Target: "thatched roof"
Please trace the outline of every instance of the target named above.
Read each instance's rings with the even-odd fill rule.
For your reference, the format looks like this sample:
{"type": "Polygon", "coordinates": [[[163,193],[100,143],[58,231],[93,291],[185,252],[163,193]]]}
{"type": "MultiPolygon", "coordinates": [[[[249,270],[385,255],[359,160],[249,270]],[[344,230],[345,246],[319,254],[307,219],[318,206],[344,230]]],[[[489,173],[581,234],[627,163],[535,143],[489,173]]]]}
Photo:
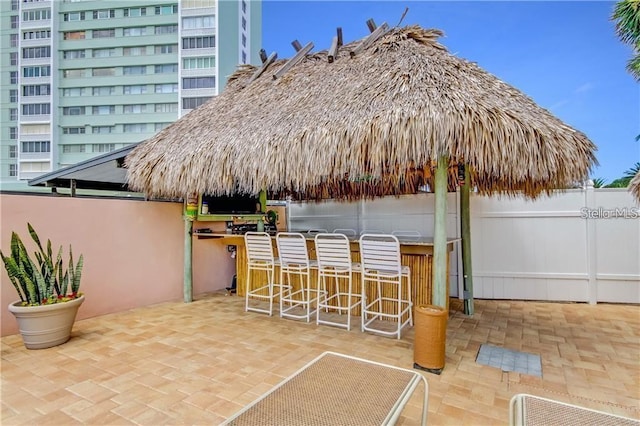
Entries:
{"type": "Polygon", "coordinates": [[[629,185],[629,190],[638,203],[640,203],[640,170],[639,170],[631,181],[629,185]]]}
{"type": "Polygon", "coordinates": [[[531,197],[551,188],[562,188],[587,178],[595,160],[595,146],[584,134],[565,124],[521,92],[470,62],[452,55],[437,42],[441,31],[412,26],[392,29],[353,57],[349,54],[360,45],[359,41],[340,47],[334,62],[327,61],[327,51],[310,54],[278,78],[273,76],[287,61],[276,61],[252,82],[257,67],[243,66],[232,75],[223,93],[180,119],[140,145],[127,158],[130,187],[152,196],[180,196],[193,192],[219,194],[237,191],[255,193],[264,188],[276,195],[292,194],[297,198],[344,198],[416,192],[417,186],[429,182],[438,155],[448,156],[452,165],[465,162],[472,172],[472,182],[481,193],[523,191],[531,197]]]}

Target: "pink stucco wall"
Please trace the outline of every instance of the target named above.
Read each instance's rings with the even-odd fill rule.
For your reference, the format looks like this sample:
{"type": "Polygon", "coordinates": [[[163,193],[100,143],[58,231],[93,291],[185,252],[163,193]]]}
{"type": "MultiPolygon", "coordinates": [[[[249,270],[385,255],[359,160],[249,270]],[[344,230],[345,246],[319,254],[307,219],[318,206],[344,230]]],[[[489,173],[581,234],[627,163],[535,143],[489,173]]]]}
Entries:
{"type": "MultiPolygon", "coordinates": [[[[79,310],[78,319],[86,318],[162,302],[183,300],[184,252],[184,226],[181,203],[95,198],[74,198],[59,196],[0,194],[0,246],[5,254],[10,252],[11,231],[19,233],[28,249],[34,247],[27,230],[27,222],[32,224],[42,240],[51,239],[55,251],[62,244],[66,253],[71,243],[76,258],[83,253],[84,263],[81,290],[86,296],[86,300],[79,310]]],[[[235,264],[223,244],[219,240],[193,240],[193,298],[204,293],[223,289],[228,286],[235,271],[235,264]]],[[[3,266],[0,273],[1,336],[18,333],[16,321],[5,306],[18,299],[3,266]]]]}

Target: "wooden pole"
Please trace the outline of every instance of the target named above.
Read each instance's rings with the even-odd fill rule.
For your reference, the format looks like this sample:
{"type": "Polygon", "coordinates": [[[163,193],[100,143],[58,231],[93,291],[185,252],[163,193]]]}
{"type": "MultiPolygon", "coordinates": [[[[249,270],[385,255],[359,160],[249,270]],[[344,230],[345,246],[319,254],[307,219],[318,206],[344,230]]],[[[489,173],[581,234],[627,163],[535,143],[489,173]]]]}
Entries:
{"type": "Polygon", "coordinates": [[[435,196],[434,237],[434,252],[432,276],[433,276],[433,290],[432,303],[437,306],[447,308],[448,287],[447,266],[447,240],[446,227],[447,205],[448,179],[448,167],[449,161],[447,156],[442,156],[438,158],[435,176],[434,190],[435,196]]]}
{"type": "Polygon", "coordinates": [[[192,292],[192,241],[193,219],[185,215],[184,220],[185,225],[184,242],[184,277],[183,284],[184,302],[189,303],[193,301],[192,292]]]}
{"type": "Polygon", "coordinates": [[[465,167],[464,182],[460,189],[460,216],[461,226],[462,248],[464,302],[464,313],[467,315],[473,315],[474,313],[472,269],[471,244],[470,211],[470,186],[471,182],[470,177],[469,167],[465,167]]]}

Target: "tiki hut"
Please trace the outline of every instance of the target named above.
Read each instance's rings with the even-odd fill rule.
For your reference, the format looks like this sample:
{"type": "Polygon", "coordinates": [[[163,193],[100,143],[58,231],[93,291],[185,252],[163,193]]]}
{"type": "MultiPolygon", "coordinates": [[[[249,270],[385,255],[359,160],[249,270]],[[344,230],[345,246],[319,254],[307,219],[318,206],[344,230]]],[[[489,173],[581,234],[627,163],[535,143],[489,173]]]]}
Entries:
{"type": "Polygon", "coordinates": [[[433,168],[438,157],[445,155],[451,165],[466,164],[471,174],[471,185],[480,193],[524,193],[532,197],[552,188],[565,188],[586,178],[595,162],[595,146],[584,134],[565,124],[524,94],[472,63],[449,53],[437,40],[442,32],[415,26],[388,29],[384,24],[364,39],[342,46],[335,43],[329,51],[310,53],[311,43],[291,59],[271,62],[273,55],[260,67],[243,66],[232,75],[224,92],[139,145],[127,158],[129,186],[152,196],[180,197],[192,192],[216,195],[237,192],[257,193],[264,188],[274,197],[292,196],[297,199],[352,198],[416,192],[418,186],[431,183],[433,168]]]}
{"type": "MultiPolygon", "coordinates": [[[[266,191],[273,197],[315,200],[327,198],[346,199],[415,193],[420,186],[435,188],[434,261],[434,304],[445,306],[447,298],[446,206],[445,191],[457,184],[456,164],[464,165],[466,203],[470,186],[479,193],[523,193],[531,198],[555,188],[566,188],[587,178],[595,162],[595,145],[582,133],[563,123],[520,91],[468,61],[451,54],[437,41],[443,32],[414,26],[395,28],[371,25],[368,37],[342,46],[340,28],[329,50],[312,53],[311,42],[290,59],[275,61],[275,54],[264,58],[261,67],[242,66],[231,76],[224,92],[139,145],[127,157],[129,187],[151,196],[182,197],[195,192],[217,195],[266,191]]],[[[468,239],[463,228],[463,254],[468,239]]],[[[472,276],[465,265],[465,275],[472,276]]]]}

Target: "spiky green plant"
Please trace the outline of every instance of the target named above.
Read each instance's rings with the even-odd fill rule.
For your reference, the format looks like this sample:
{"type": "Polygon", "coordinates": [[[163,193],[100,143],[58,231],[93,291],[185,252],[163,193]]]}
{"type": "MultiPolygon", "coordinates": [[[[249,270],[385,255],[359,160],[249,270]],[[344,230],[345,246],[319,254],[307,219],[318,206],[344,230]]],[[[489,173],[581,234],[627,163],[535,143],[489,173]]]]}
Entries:
{"type": "Polygon", "coordinates": [[[18,233],[12,232],[11,243],[11,256],[6,256],[0,250],[0,253],[10,280],[17,292],[23,305],[38,305],[55,303],[70,300],[78,297],[83,263],[82,254],[75,265],[71,246],[69,246],[69,259],[68,268],[64,270],[63,249],[61,245],[54,258],[51,241],[47,239],[46,250],[43,246],[38,235],[33,227],[28,223],[28,230],[38,249],[34,252],[35,262],[29,255],[18,233]],[[67,292],[71,284],[71,293],[67,292]]]}

